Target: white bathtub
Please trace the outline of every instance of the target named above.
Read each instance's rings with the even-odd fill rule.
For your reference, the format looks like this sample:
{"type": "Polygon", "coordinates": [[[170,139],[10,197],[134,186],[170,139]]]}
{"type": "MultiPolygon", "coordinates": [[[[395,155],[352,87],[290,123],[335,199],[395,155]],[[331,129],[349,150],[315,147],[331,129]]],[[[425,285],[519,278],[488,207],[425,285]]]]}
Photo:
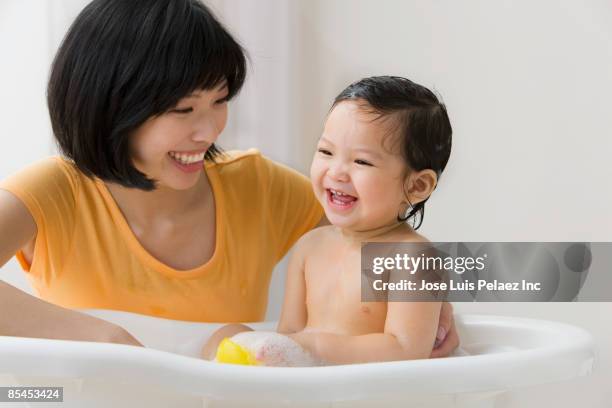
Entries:
{"type": "MultiPolygon", "coordinates": [[[[252,367],[217,364],[195,358],[205,339],[219,325],[173,321],[113,311],[86,311],[91,314],[119,324],[126,328],[145,344],[147,348],[108,344],[8,337],[0,337],[0,385],[5,386],[64,386],[64,403],[32,403],[31,406],[84,407],[310,407],[493,407],[496,398],[504,392],[522,387],[567,380],[591,373],[594,357],[592,338],[586,331],[570,325],[540,320],[484,315],[464,315],[457,318],[463,349],[471,355],[440,359],[307,368],[252,367]]],[[[257,329],[273,329],[274,322],[251,324],[257,329]]]]}

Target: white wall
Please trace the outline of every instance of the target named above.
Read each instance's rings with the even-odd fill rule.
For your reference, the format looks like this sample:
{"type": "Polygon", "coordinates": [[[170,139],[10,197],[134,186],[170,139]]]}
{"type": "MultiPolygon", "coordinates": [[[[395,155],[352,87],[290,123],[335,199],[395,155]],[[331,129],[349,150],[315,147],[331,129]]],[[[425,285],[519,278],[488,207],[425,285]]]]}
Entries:
{"type": "Polygon", "coordinates": [[[454,144],[450,162],[428,207],[423,232],[434,240],[511,241],[612,240],[612,218],[608,212],[612,202],[610,154],[612,150],[610,102],[612,91],[612,4],[608,1],[423,1],[312,0],[299,3],[300,11],[295,17],[299,26],[294,65],[297,72],[293,86],[299,89],[293,103],[301,113],[301,121],[294,129],[307,148],[313,145],[331,100],[350,81],[373,74],[393,74],[404,75],[438,91],[448,106],[454,130],[454,144]]]}
{"type": "MultiPolygon", "coordinates": [[[[364,76],[387,74],[403,75],[438,91],[447,105],[454,130],[454,145],[451,159],[438,188],[429,202],[422,232],[434,241],[612,241],[612,167],[608,158],[612,152],[612,117],[609,113],[609,98],[612,93],[612,4],[608,1],[464,1],[442,0],[431,2],[411,0],[313,0],[297,3],[294,18],[296,23],[292,106],[300,112],[294,125],[305,153],[300,166],[305,169],[330,101],[345,85],[364,76]]],[[[591,377],[510,394],[499,404],[500,408],[552,406],[563,407],[608,407],[612,402],[612,327],[612,303],[522,303],[455,304],[458,312],[505,314],[563,321],[587,328],[595,337],[599,350],[597,369],[591,377]]]]}
{"type": "MultiPolygon", "coordinates": [[[[612,88],[612,4],[608,1],[464,1],[442,0],[431,2],[412,0],[312,0],[295,4],[295,51],[292,61],[294,77],[292,106],[300,112],[294,124],[305,154],[298,166],[306,168],[323,119],[333,97],[347,84],[364,76],[390,74],[406,76],[440,93],[448,108],[454,130],[454,146],[449,164],[428,206],[422,232],[435,241],[612,241],[612,167],[608,158],[612,153],[612,116],[609,111],[612,88]]],[[[505,314],[563,321],[584,327],[594,335],[599,351],[597,369],[591,377],[510,394],[499,404],[500,408],[549,406],[566,407],[608,407],[612,402],[612,327],[612,303],[489,303],[469,304],[455,304],[458,312],[505,314]]]]}
{"type": "MultiPolygon", "coordinates": [[[[272,157],[306,171],[330,101],[349,82],[372,74],[404,75],[438,91],[447,105],[454,128],[453,154],[439,187],[430,200],[422,232],[434,241],[612,241],[612,183],[612,169],[608,157],[612,152],[612,117],[609,113],[609,97],[612,93],[612,4],[607,0],[480,1],[352,0],[211,0],[211,5],[248,49],[253,65],[245,90],[232,107],[229,126],[220,145],[230,148],[256,146],[272,157]]],[[[61,35],[85,0],[3,0],[0,4],[0,90],[0,178],[53,151],[44,99],[44,91],[50,58],[61,35]]],[[[559,320],[585,327],[595,336],[599,351],[597,371],[590,377],[561,385],[557,384],[509,395],[500,408],[554,405],[558,407],[606,407],[610,405],[612,376],[612,303],[549,304],[485,303],[455,305],[459,312],[495,313],[559,320]]],[[[283,282],[282,267],[275,272],[268,318],[278,317],[283,282]]],[[[2,269],[2,276],[14,282],[23,279],[14,262],[2,269]]]]}
{"type": "MultiPolygon", "coordinates": [[[[52,9],[54,5],[65,6],[56,0],[45,2],[30,0],[5,0],[0,3],[0,87],[1,91],[0,104],[0,179],[37,160],[54,152],[45,98],[45,91],[50,61],[52,57],[55,39],[52,23],[52,9]]],[[[2,279],[31,293],[30,288],[16,261],[14,259],[2,268],[2,279]]]]}

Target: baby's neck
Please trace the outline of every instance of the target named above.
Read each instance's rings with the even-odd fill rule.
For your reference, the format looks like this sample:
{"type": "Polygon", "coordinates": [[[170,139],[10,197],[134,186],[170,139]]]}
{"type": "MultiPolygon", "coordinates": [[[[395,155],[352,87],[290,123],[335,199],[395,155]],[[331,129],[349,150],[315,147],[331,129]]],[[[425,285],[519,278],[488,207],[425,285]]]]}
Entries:
{"type": "Polygon", "coordinates": [[[394,224],[382,226],[374,229],[362,231],[358,231],[340,228],[337,228],[345,240],[357,244],[370,241],[374,241],[387,238],[395,235],[399,236],[408,233],[413,232],[411,228],[405,223],[394,223],[394,224]]]}

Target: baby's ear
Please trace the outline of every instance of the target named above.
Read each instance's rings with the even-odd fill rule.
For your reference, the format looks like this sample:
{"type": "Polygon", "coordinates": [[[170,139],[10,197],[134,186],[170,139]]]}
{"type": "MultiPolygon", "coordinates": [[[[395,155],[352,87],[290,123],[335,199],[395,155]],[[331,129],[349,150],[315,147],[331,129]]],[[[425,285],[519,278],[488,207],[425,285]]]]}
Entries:
{"type": "Polygon", "coordinates": [[[437,175],[432,169],[426,169],[412,172],[407,176],[405,183],[405,190],[411,203],[414,205],[427,199],[431,195],[437,184],[437,175]]]}

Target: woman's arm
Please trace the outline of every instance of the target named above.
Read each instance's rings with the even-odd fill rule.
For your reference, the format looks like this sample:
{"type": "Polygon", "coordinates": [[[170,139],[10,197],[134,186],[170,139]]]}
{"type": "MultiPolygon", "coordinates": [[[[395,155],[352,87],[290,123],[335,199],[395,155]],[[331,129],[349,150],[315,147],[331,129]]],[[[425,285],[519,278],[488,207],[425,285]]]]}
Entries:
{"type": "MultiPolygon", "coordinates": [[[[122,328],[109,322],[51,304],[28,294],[0,280],[0,335],[104,342],[108,342],[135,345],[141,345],[138,341],[122,328]]],[[[37,233],[37,228],[33,218],[23,203],[11,193],[0,189],[0,257],[0,268],[19,250],[35,238],[37,233]]]]}
{"type": "Polygon", "coordinates": [[[389,302],[384,333],[375,333],[355,336],[326,333],[297,333],[290,336],[313,354],[328,364],[345,364],[418,359],[429,358],[436,336],[440,310],[440,302],[389,302]]]}

